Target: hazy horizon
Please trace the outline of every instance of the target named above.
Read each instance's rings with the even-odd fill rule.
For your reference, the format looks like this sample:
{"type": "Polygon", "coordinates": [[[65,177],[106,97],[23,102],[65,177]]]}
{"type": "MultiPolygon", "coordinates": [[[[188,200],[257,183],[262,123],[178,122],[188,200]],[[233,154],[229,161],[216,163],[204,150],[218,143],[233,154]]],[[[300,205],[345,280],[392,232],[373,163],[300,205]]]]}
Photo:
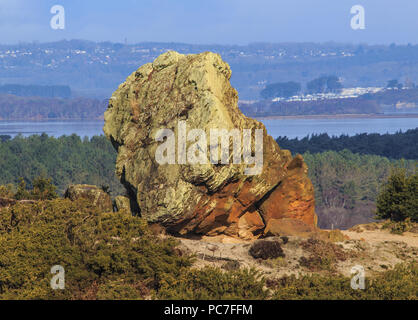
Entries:
{"type": "Polygon", "coordinates": [[[104,43],[121,44],[131,46],[146,44],[174,44],[196,46],[212,46],[235,47],[233,46],[242,47],[256,45],[286,45],[299,44],[301,45],[306,44],[323,45],[350,46],[350,45],[355,46],[361,45],[368,46],[389,46],[393,44],[397,46],[409,46],[407,45],[417,46],[418,43],[398,43],[394,42],[388,43],[348,42],[340,42],[331,40],[327,41],[287,41],[277,42],[259,41],[244,43],[214,43],[210,42],[206,43],[198,43],[179,41],[146,41],[130,42],[106,40],[93,40],[85,38],[64,38],[48,41],[39,41],[39,40],[11,42],[0,42],[0,45],[6,46],[27,45],[38,44],[42,45],[52,43],[65,42],[63,41],[71,42],[73,41],[88,42],[100,44],[104,43]]]}
{"type": "Polygon", "coordinates": [[[313,2],[309,0],[286,0],[282,1],[266,0],[253,1],[243,0],[214,0],[210,2],[199,2],[188,0],[171,1],[167,0],[117,1],[47,0],[43,1],[13,0],[0,0],[0,44],[17,44],[21,42],[52,42],[64,39],[84,39],[96,42],[106,41],[132,44],[144,42],[154,42],[198,44],[243,45],[254,43],[301,43],[305,42],[324,43],[330,42],[360,44],[417,44],[415,33],[418,27],[418,3],[407,0],[400,0],[396,2],[392,0],[342,0],[337,2],[330,0],[320,0],[313,2]],[[56,4],[65,7],[65,30],[54,30],[50,27],[51,9],[56,4]],[[350,26],[352,15],[349,11],[353,5],[362,5],[365,10],[365,30],[353,30],[350,26]]]}

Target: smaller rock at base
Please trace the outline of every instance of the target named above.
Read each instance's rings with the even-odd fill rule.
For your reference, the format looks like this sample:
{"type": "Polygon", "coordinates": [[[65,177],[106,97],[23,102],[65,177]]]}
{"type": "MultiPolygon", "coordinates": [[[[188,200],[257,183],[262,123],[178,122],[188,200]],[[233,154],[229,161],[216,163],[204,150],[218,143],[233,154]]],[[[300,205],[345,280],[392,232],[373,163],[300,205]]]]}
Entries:
{"type": "Polygon", "coordinates": [[[96,186],[92,185],[88,185],[82,184],[84,185],[70,185],[66,191],[64,197],[74,201],[81,199],[85,199],[88,200],[95,206],[99,209],[104,212],[113,212],[113,204],[110,195],[105,192],[100,188],[96,186]]]}
{"type": "Polygon", "coordinates": [[[116,209],[119,213],[120,212],[122,211],[127,213],[131,213],[130,199],[128,197],[124,196],[117,196],[115,199],[115,203],[116,209]]]}
{"type": "Polygon", "coordinates": [[[306,238],[311,237],[317,233],[317,231],[315,227],[311,225],[307,224],[302,221],[294,219],[286,218],[281,219],[270,219],[268,222],[264,232],[264,236],[296,236],[306,238]]]}

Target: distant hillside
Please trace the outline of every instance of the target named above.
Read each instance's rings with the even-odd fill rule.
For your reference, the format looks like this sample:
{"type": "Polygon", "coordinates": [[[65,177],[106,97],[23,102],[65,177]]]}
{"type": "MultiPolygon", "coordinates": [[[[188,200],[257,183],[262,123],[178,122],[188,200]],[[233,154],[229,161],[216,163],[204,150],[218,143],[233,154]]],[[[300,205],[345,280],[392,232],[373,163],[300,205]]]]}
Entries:
{"type": "Polygon", "coordinates": [[[241,102],[239,106],[242,112],[248,116],[285,116],[308,115],[325,115],[348,114],[376,114],[381,112],[379,105],[376,101],[359,98],[349,98],[345,99],[330,99],[310,101],[273,102],[271,101],[261,101],[249,104],[241,102]]]}
{"type": "Polygon", "coordinates": [[[107,101],[101,100],[82,98],[69,99],[34,97],[19,97],[14,95],[0,94],[0,120],[56,120],[79,119],[83,119],[96,120],[103,119],[104,113],[107,107],[107,101]]]}
{"type": "Polygon", "coordinates": [[[225,61],[230,64],[232,71],[231,83],[238,91],[241,100],[253,100],[258,98],[262,90],[269,84],[292,81],[304,84],[325,74],[341,77],[345,88],[352,87],[385,86],[388,80],[397,79],[402,82],[407,78],[418,84],[418,45],[392,46],[378,45],[361,45],[330,43],[256,43],[242,46],[234,45],[196,45],[180,43],[151,43],[125,44],[105,42],[101,43],[87,41],[73,40],[48,43],[26,43],[15,45],[0,45],[0,84],[8,83],[50,85],[67,84],[76,92],[84,96],[105,98],[109,96],[125,78],[143,64],[151,62],[159,55],[168,50],[174,50],[184,54],[208,51],[219,53],[225,61]]]}
{"type": "Polygon", "coordinates": [[[397,112],[401,111],[406,112],[411,111],[415,113],[418,112],[418,88],[410,88],[412,89],[395,90],[387,90],[373,94],[367,94],[362,96],[362,98],[375,101],[380,105],[383,111],[390,112],[397,112]]]}
{"type": "Polygon", "coordinates": [[[418,88],[411,88],[409,89],[399,89],[385,90],[375,93],[369,93],[351,98],[324,98],[316,100],[304,101],[277,101],[265,100],[254,102],[240,102],[240,108],[247,116],[285,116],[308,115],[325,115],[348,114],[370,114],[393,113],[418,113],[418,88]]]}
{"type": "Polygon", "coordinates": [[[72,93],[69,86],[60,86],[56,85],[52,86],[27,85],[26,85],[8,84],[0,86],[0,94],[10,94],[18,96],[29,97],[40,97],[61,98],[70,98],[72,93]]]}

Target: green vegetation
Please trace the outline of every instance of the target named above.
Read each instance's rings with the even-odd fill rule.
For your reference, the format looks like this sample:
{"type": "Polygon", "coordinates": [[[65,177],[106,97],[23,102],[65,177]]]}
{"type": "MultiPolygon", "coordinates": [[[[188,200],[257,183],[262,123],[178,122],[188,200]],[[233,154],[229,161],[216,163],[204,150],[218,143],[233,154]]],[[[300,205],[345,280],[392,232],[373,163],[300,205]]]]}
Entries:
{"type": "Polygon", "coordinates": [[[116,213],[102,213],[86,201],[73,202],[59,199],[50,201],[42,201],[29,205],[17,205],[0,211],[0,299],[90,299],[103,298],[107,299],[142,298],[150,295],[162,285],[161,279],[168,277],[179,278],[183,268],[190,266],[191,258],[184,256],[180,256],[175,249],[176,243],[173,239],[160,240],[151,234],[144,220],[124,214],[116,213]],[[51,290],[50,283],[51,276],[50,271],[53,265],[60,265],[65,268],[66,280],[66,290],[51,290]]]}
{"type": "Polygon", "coordinates": [[[222,272],[220,269],[208,267],[200,270],[193,269],[181,274],[181,277],[177,278],[167,275],[163,278],[161,286],[156,296],[159,299],[192,300],[225,299],[229,300],[240,299],[267,299],[267,292],[263,289],[264,283],[264,279],[260,276],[258,272],[252,269],[245,269],[227,272],[222,272]]]}
{"type": "MultiPolygon", "coordinates": [[[[376,202],[380,190],[390,175],[392,168],[404,168],[405,172],[413,172],[417,164],[418,156],[418,128],[393,134],[361,134],[350,137],[345,135],[330,138],[327,134],[315,135],[301,139],[288,139],[284,137],[280,137],[276,140],[281,148],[291,150],[293,154],[302,153],[309,169],[309,176],[314,186],[319,225],[323,228],[349,228],[357,224],[372,222],[375,218],[376,202]]],[[[411,208],[415,204],[415,209],[410,209],[411,215],[416,209],[416,202],[417,196],[416,191],[410,190],[409,202],[404,204],[411,208]]],[[[380,215],[381,219],[390,217],[385,215],[380,215]]],[[[411,184],[410,188],[414,188],[411,184]]]]}
{"type": "Polygon", "coordinates": [[[286,277],[273,281],[267,282],[268,287],[274,291],[272,299],[307,300],[321,300],[325,299],[340,300],[361,300],[365,299],[370,300],[416,300],[418,297],[418,263],[412,263],[410,264],[398,265],[392,270],[386,271],[374,277],[366,277],[366,286],[365,290],[352,290],[350,284],[350,278],[341,276],[324,276],[317,274],[302,276],[298,278],[294,276],[286,277]]]}
{"type": "Polygon", "coordinates": [[[418,165],[417,165],[414,173],[408,173],[406,168],[394,169],[382,189],[377,198],[377,209],[376,213],[378,218],[385,219],[389,219],[395,221],[403,221],[409,218],[414,222],[418,222],[418,165]]]}
{"type": "Polygon", "coordinates": [[[4,185],[12,183],[17,185],[20,181],[21,176],[29,189],[33,187],[32,182],[39,176],[52,178],[52,183],[57,186],[59,195],[63,193],[69,184],[91,184],[101,186],[109,186],[112,194],[123,194],[123,188],[114,174],[115,167],[116,153],[111,144],[104,136],[97,136],[90,139],[82,139],[76,135],[66,136],[55,138],[43,134],[39,136],[35,135],[27,138],[20,136],[0,143],[0,183],[4,185]]]}
{"type": "MultiPolygon", "coordinates": [[[[351,290],[350,279],[330,273],[323,275],[300,276],[297,280],[294,276],[277,279],[266,278],[254,270],[240,269],[229,271],[208,267],[201,269],[192,268],[193,258],[178,249],[176,240],[169,237],[155,237],[143,219],[120,213],[102,213],[85,200],[73,202],[67,199],[55,199],[29,204],[18,204],[0,211],[0,299],[197,299],[417,299],[418,285],[418,264],[400,265],[374,277],[366,277],[366,290],[351,290]],[[50,283],[52,278],[51,267],[59,264],[65,268],[65,290],[51,290],[50,283]]],[[[323,270],[329,255],[334,259],[344,259],[344,253],[333,244],[331,249],[316,241],[304,244],[316,256],[326,256],[320,266],[323,270]]]]}
{"type": "Polygon", "coordinates": [[[405,232],[411,231],[417,233],[418,229],[418,224],[413,222],[412,222],[410,218],[406,218],[405,220],[399,221],[388,220],[382,225],[382,229],[390,229],[390,232],[394,234],[402,234],[405,232]]]}
{"type": "Polygon", "coordinates": [[[397,79],[391,79],[393,80],[389,80],[387,84],[387,88],[393,88],[402,89],[403,85],[400,83],[399,83],[397,79]]]}
{"type": "MultiPolygon", "coordinates": [[[[319,226],[323,228],[348,228],[356,224],[371,222],[374,218],[375,202],[381,185],[388,178],[392,167],[405,167],[409,171],[414,169],[416,161],[410,160],[406,161],[394,160],[374,155],[363,155],[346,150],[321,152],[328,147],[338,149],[348,146],[357,151],[366,149],[369,144],[372,152],[394,155],[397,149],[400,155],[408,155],[413,159],[418,159],[416,144],[418,140],[418,129],[392,135],[359,135],[351,138],[347,137],[333,138],[326,137],[323,141],[319,136],[298,141],[283,139],[277,139],[281,148],[290,148],[294,152],[303,152],[307,149],[312,151],[302,154],[309,168],[309,175],[315,187],[316,204],[319,217],[319,226]]],[[[112,195],[125,193],[123,187],[119,182],[114,173],[116,153],[108,140],[103,136],[82,139],[75,135],[57,138],[49,137],[44,135],[25,138],[20,136],[0,143],[0,186],[0,197],[9,198],[14,195],[22,176],[28,189],[33,189],[33,182],[38,176],[51,177],[51,183],[57,186],[57,193],[62,195],[69,184],[91,184],[101,186],[109,186],[112,195]]]]}
{"type": "Polygon", "coordinates": [[[416,165],[417,161],[409,160],[391,160],[383,157],[372,155],[362,155],[353,153],[347,149],[339,152],[331,151],[313,154],[308,152],[303,155],[309,169],[308,174],[314,186],[319,226],[322,228],[348,228],[356,224],[372,222],[375,217],[375,203],[381,186],[389,176],[393,167],[404,168],[408,171],[413,171],[416,165]]]}
{"type": "Polygon", "coordinates": [[[339,78],[338,77],[333,75],[334,76],[325,76],[317,78],[312,80],[307,83],[307,89],[308,93],[313,93],[313,94],[317,93],[336,92],[340,91],[342,89],[342,85],[339,78]]]}
{"type": "Polygon", "coordinates": [[[45,178],[41,176],[35,178],[33,182],[33,189],[30,191],[26,189],[26,184],[23,178],[21,178],[18,185],[17,190],[13,197],[18,200],[51,200],[57,198],[58,196],[56,192],[56,186],[51,183],[51,178],[45,178]]]}
{"type": "Polygon", "coordinates": [[[266,86],[266,88],[261,91],[260,96],[264,99],[270,99],[278,97],[287,98],[296,95],[301,91],[301,87],[300,83],[293,82],[289,81],[291,82],[276,83],[270,84],[266,86]]]}
{"type": "Polygon", "coordinates": [[[331,137],[327,134],[323,134],[308,136],[302,139],[289,139],[286,137],[280,137],[276,140],[281,148],[291,150],[294,154],[298,153],[302,154],[306,152],[316,153],[333,150],[340,151],[347,149],[355,153],[378,155],[395,159],[411,159],[418,160],[418,128],[402,132],[398,132],[394,134],[359,134],[352,136],[342,135],[338,137],[331,137]]]}

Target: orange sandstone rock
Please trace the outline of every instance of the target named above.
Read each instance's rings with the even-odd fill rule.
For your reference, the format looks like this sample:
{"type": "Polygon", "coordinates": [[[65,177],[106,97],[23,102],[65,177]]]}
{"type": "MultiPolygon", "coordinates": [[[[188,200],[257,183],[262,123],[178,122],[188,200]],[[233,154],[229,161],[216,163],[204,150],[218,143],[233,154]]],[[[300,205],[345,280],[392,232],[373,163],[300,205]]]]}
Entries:
{"type": "Polygon", "coordinates": [[[238,107],[238,94],[230,84],[231,70],[219,55],[209,52],[193,55],[184,55],[171,51],[160,56],[152,63],[145,64],[130,76],[111,97],[105,116],[104,132],[118,152],[116,167],[116,173],[125,187],[130,198],[131,210],[151,223],[158,223],[170,232],[182,235],[193,234],[212,236],[223,235],[244,239],[253,239],[260,236],[271,219],[290,218],[314,227],[316,223],[313,187],[307,176],[307,169],[300,155],[293,158],[289,150],[282,150],[267,132],[263,124],[242,114],[238,107]],[[195,128],[209,138],[213,129],[231,131],[237,129],[240,141],[244,141],[244,130],[251,130],[250,155],[262,155],[262,162],[256,173],[248,174],[247,170],[253,166],[243,162],[239,164],[233,163],[234,145],[231,140],[224,148],[229,151],[228,164],[214,164],[208,160],[209,145],[198,145],[193,139],[181,140],[181,134],[187,129],[188,134],[195,128]],[[176,139],[170,141],[175,147],[164,153],[168,160],[163,164],[157,160],[156,155],[163,142],[156,137],[162,129],[169,130],[176,139]],[[189,161],[191,147],[195,147],[193,155],[203,155],[202,162],[190,165],[189,161]],[[262,151],[258,153],[255,142],[257,129],[262,136],[262,151]],[[188,157],[183,157],[183,147],[188,157]]]}

